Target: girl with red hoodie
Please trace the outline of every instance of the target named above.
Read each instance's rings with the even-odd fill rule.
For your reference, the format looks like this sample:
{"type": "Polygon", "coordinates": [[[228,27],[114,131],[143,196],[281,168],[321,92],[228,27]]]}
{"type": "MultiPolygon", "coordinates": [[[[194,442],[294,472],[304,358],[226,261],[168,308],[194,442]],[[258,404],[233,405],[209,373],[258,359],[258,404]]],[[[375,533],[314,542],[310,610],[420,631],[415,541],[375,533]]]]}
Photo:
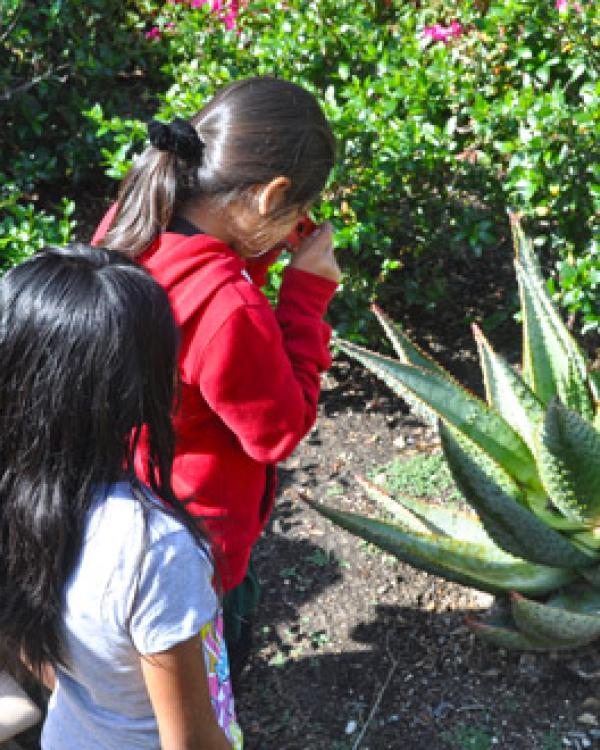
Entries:
{"type": "MultiPolygon", "coordinates": [[[[327,222],[300,243],[284,272],[275,310],[260,290],[280,244],[318,197],[334,164],[335,138],[315,98],[303,88],[283,80],[259,76],[225,86],[194,118],[166,123],[152,122],[149,127],[150,145],[135,162],[121,186],[117,201],[97,228],[94,242],[136,258],[167,291],[183,338],[179,358],[180,393],[174,417],[177,440],[171,481],[176,495],[186,499],[188,513],[202,521],[211,537],[224,595],[225,631],[234,679],[239,674],[249,652],[252,616],[258,597],[258,584],[250,565],[250,553],[271,512],[276,488],[276,463],[288,457],[316,420],[320,373],[330,365],[328,342],[331,328],[322,320],[341,276],[332,249],[332,228],[327,222]]],[[[138,470],[143,470],[150,447],[142,440],[138,449],[138,470]]]]}

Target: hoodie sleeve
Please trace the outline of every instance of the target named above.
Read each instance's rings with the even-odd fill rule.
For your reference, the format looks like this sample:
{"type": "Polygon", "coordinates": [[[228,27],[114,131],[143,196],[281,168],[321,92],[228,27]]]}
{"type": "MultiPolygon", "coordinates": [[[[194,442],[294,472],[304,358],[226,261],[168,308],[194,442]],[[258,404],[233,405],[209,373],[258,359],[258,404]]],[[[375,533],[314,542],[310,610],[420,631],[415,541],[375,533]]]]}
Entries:
{"type": "Polygon", "coordinates": [[[284,274],[278,307],[275,314],[263,296],[253,295],[254,302],[235,307],[207,342],[196,364],[195,377],[207,402],[239,440],[245,452],[257,462],[275,463],[288,457],[315,421],[320,387],[320,373],[329,367],[331,360],[328,348],[330,328],[322,319],[336,286],[335,282],[289,267],[284,274]]]}

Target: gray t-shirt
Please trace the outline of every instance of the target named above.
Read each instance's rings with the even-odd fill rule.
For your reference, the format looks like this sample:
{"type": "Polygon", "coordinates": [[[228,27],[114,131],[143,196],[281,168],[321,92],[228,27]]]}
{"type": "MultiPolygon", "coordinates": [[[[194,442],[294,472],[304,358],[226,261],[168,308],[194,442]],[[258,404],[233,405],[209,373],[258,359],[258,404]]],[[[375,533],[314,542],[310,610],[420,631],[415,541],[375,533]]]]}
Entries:
{"type": "Polygon", "coordinates": [[[148,511],[147,529],[145,533],[141,506],[133,499],[129,484],[121,483],[109,487],[96,498],[91,510],[79,561],[67,584],[64,620],[68,669],[57,669],[57,686],[52,696],[42,738],[42,750],[159,750],[160,744],[156,722],[142,676],[139,656],[161,652],[199,633],[217,615],[217,600],[212,584],[212,566],[207,552],[199,548],[188,531],[176,520],[153,508],[148,511]],[[141,563],[141,572],[136,592],[135,573],[141,563]]]}

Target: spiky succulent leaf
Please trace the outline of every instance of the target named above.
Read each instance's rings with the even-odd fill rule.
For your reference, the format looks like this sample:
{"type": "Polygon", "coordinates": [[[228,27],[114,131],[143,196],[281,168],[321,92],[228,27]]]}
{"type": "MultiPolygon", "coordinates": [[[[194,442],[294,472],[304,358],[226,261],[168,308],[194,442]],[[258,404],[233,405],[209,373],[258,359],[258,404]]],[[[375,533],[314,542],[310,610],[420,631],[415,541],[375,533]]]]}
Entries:
{"type": "Polygon", "coordinates": [[[524,440],[533,453],[535,443],[536,426],[544,420],[544,409],[540,401],[527,385],[504,359],[496,354],[480,329],[474,325],[473,330],[479,353],[487,401],[524,440]]]}
{"type": "Polygon", "coordinates": [[[597,616],[600,616],[600,591],[596,588],[584,582],[577,582],[557,592],[550,595],[546,603],[550,606],[562,608],[572,612],[597,616]]]}
{"type": "Polygon", "coordinates": [[[589,418],[593,415],[592,404],[585,380],[579,377],[578,369],[569,361],[567,353],[548,317],[547,309],[536,295],[535,287],[518,262],[515,265],[521,298],[524,338],[524,350],[523,375],[526,382],[545,406],[553,398],[558,395],[562,401],[589,418]]]}
{"type": "Polygon", "coordinates": [[[312,507],[341,527],[389,552],[404,561],[425,571],[458,583],[494,593],[518,590],[533,596],[550,593],[573,580],[576,574],[570,570],[535,564],[516,559],[494,545],[484,545],[454,540],[444,536],[412,533],[397,525],[334,509],[324,505],[310,502],[312,507]]]}
{"type": "Polygon", "coordinates": [[[517,629],[512,621],[488,619],[484,621],[474,618],[467,618],[467,625],[478,637],[492,643],[497,647],[514,650],[545,652],[551,650],[562,650],[574,648],[577,646],[559,641],[553,641],[527,634],[517,629]]]}
{"type": "Polygon", "coordinates": [[[600,589],[600,565],[597,565],[589,567],[583,568],[580,571],[582,577],[590,584],[597,589],[600,589]]]}
{"type": "Polygon", "coordinates": [[[433,531],[432,527],[424,522],[407,507],[400,503],[382,488],[367,480],[363,477],[357,476],[356,480],[370,498],[374,500],[386,510],[394,516],[394,520],[408,531],[427,534],[433,531]]]}
{"type": "Polygon", "coordinates": [[[600,558],[600,528],[596,527],[585,531],[570,532],[569,537],[574,544],[592,554],[598,558],[600,558]]]}
{"type": "Polygon", "coordinates": [[[559,641],[579,646],[591,642],[600,636],[600,617],[563,608],[554,604],[550,605],[532,601],[515,592],[511,597],[512,614],[517,627],[525,633],[535,637],[553,641],[559,641]]]}
{"type": "Polygon", "coordinates": [[[583,353],[563,322],[550,296],[540,271],[531,240],[525,236],[516,215],[510,214],[516,256],[515,265],[521,301],[523,321],[523,378],[545,405],[558,394],[563,402],[590,420],[594,411],[588,384],[587,363],[583,353]]]}
{"type": "Polygon", "coordinates": [[[545,491],[542,487],[539,491],[532,491],[526,490],[525,495],[525,501],[524,505],[530,509],[539,520],[554,529],[571,534],[572,533],[588,531],[590,527],[590,523],[578,521],[568,518],[563,515],[555,508],[551,504],[545,491]]]}
{"type": "Polygon", "coordinates": [[[377,305],[372,305],[371,308],[388,337],[401,363],[408,365],[413,365],[440,374],[449,380],[456,381],[444,368],[431,357],[424,352],[405,334],[400,325],[391,320],[377,305]]]}
{"type": "Polygon", "coordinates": [[[434,503],[400,494],[391,495],[378,486],[361,477],[357,477],[358,482],[368,496],[380,504],[393,515],[396,521],[412,531],[442,535],[461,540],[487,545],[494,544],[485,530],[476,514],[462,511],[457,508],[434,503]],[[410,514],[407,522],[406,512],[410,514]]]}
{"type": "Polygon", "coordinates": [[[591,565],[594,557],[585,554],[562,535],[547,526],[522,504],[524,494],[507,473],[489,456],[470,440],[447,425],[440,424],[440,432],[444,453],[454,478],[467,501],[477,512],[487,532],[498,545],[511,554],[540,564],[568,568],[591,565]]]}
{"type": "Polygon", "coordinates": [[[414,414],[434,428],[437,424],[439,416],[433,409],[429,407],[423,399],[417,397],[410,388],[404,386],[402,382],[394,373],[390,365],[399,363],[387,357],[377,354],[355,344],[341,340],[335,341],[340,349],[349,356],[359,362],[383,381],[394,393],[402,398],[409,406],[414,414]]]}
{"type": "Polygon", "coordinates": [[[567,517],[571,519],[596,525],[600,523],[600,433],[577,413],[565,407],[556,399],[549,404],[543,425],[539,433],[539,445],[537,455],[540,478],[553,504],[567,517]]]}
{"type": "Polygon", "coordinates": [[[505,421],[502,417],[490,409],[479,399],[457,384],[448,380],[441,375],[419,367],[402,364],[395,360],[344,341],[341,348],[352,357],[358,360],[390,386],[397,394],[404,398],[409,394],[410,402],[422,404],[431,414],[451,424],[479,445],[520,482],[537,487],[539,482],[533,456],[521,438],[505,421]]]}

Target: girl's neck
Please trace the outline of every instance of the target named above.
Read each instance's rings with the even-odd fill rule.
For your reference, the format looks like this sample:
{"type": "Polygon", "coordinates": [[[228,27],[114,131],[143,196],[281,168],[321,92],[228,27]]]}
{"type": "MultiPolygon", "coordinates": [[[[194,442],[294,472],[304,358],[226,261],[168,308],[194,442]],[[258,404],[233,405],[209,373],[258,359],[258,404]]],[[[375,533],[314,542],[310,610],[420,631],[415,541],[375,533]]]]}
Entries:
{"type": "Polygon", "coordinates": [[[200,205],[187,206],[177,213],[178,215],[190,222],[196,227],[205,233],[222,241],[234,249],[236,249],[236,244],[235,237],[231,230],[232,224],[229,214],[226,208],[220,211],[215,210],[214,208],[206,204],[198,204],[200,205]]]}

